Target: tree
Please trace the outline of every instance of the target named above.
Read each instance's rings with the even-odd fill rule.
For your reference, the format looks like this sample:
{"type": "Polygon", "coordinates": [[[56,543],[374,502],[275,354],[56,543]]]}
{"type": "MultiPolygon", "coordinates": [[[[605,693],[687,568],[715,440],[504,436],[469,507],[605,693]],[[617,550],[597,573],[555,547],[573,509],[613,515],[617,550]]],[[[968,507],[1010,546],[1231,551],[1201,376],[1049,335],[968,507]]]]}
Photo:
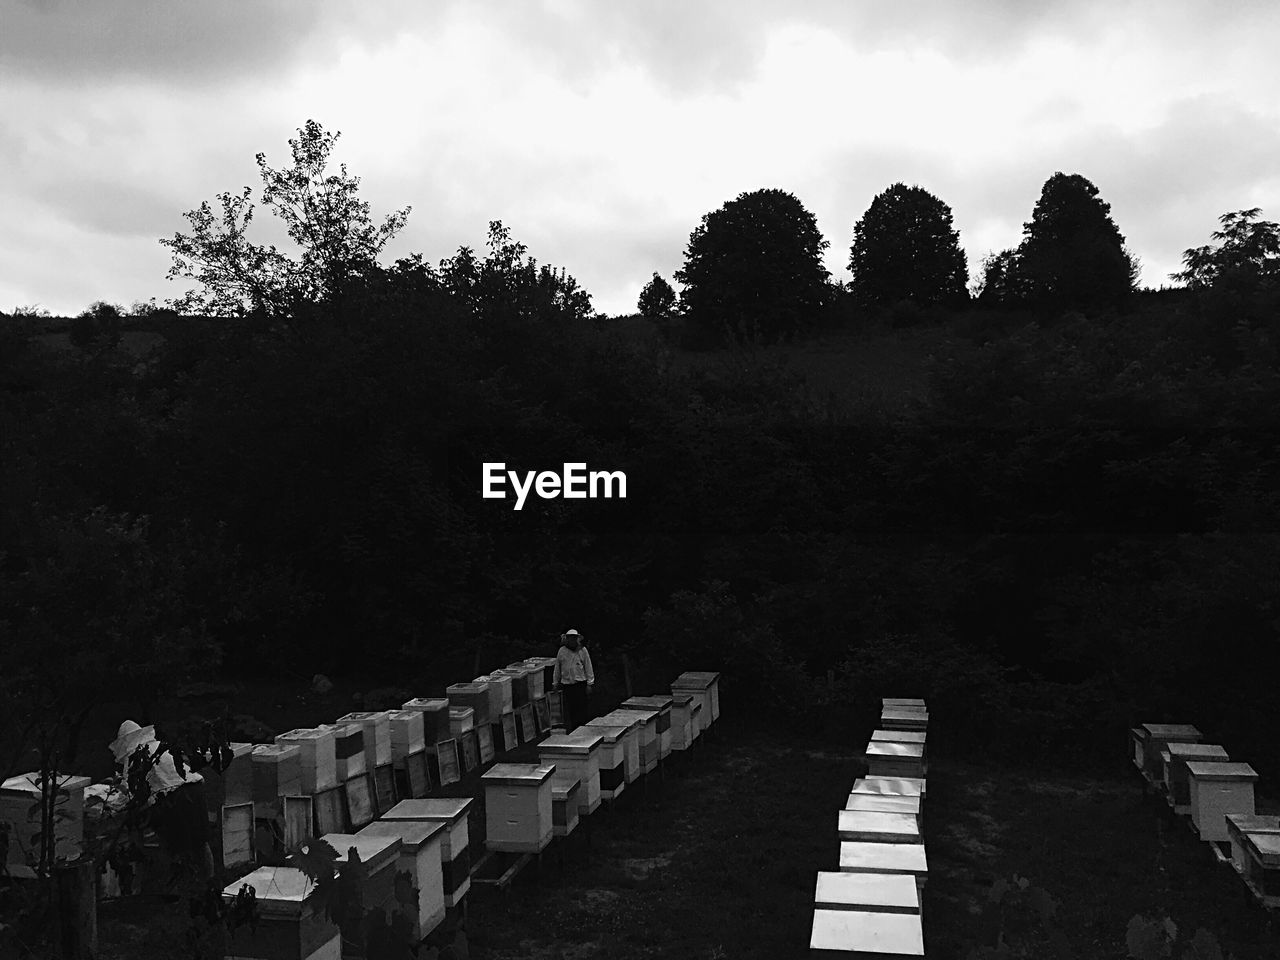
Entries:
{"type": "Polygon", "coordinates": [[[411,207],[389,214],[380,226],[370,220],[369,204],[357,198],[360,179],[349,175],[344,163],[338,175],[325,173],[331,151],[340,133],[328,133],[315,120],[308,120],[296,139],[289,140],[294,165],[281,171],[270,168],[261,152],[256,158],[264,186],[261,201],[285,222],[289,236],[302,250],[297,260],[274,247],[251,243],[244,235],[255,214],[250,188],[218,194],[222,216],[216,216],[208,201],[185,214],[193,232],[159,240],[174,256],[167,278],[197,281],[203,287],[169,302],[179,312],[233,317],[250,311],[270,319],[294,323],[313,305],[339,309],[355,286],[378,272],[377,258],[388,241],[405,225],[411,207]]]}
{"type": "Polygon", "coordinates": [[[773,188],[744,193],[705,216],[689,238],[684,265],[674,276],[684,287],[680,304],[704,331],[720,336],[741,337],[757,334],[768,340],[789,335],[813,319],[829,299],[828,273],[820,258],[828,243],[822,238],[813,215],[790,193],[773,188]]]}
{"type": "Polygon", "coordinates": [[[1212,237],[1218,245],[1206,245],[1186,250],[1183,256],[1184,270],[1170,275],[1173,280],[1183,283],[1193,289],[1206,289],[1226,281],[1262,282],[1273,281],[1280,276],[1280,223],[1259,220],[1260,207],[1223,214],[1219,219],[1222,229],[1213,232],[1212,237]]]}
{"type": "Polygon", "coordinates": [[[920,187],[896,183],[875,197],[865,214],[855,225],[849,267],[853,275],[851,287],[859,303],[864,306],[894,303],[908,299],[920,305],[954,305],[967,300],[967,262],[952,224],[952,210],[937,197],[920,187]]]}
{"type": "Polygon", "coordinates": [[[1024,293],[1019,287],[1016,271],[1017,261],[1017,250],[1010,248],[996,253],[992,253],[983,258],[982,265],[983,274],[975,296],[976,300],[982,305],[1011,304],[1024,298],[1024,293]]]}
{"type": "Polygon", "coordinates": [[[638,308],[641,315],[648,319],[660,319],[670,315],[676,304],[676,293],[667,281],[655,272],[651,279],[641,291],[638,302],[638,308]]]}
{"type": "Polygon", "coordinates": [[[121,340],[122,314],[118,306],[101,301],[96,301],[71,321],[69,327],[69,338],[74,346],[84,351],[98,353],[107,351],[117,346],[121,340]]]}
{"type": "Polygon", "coordinates": [[[1013,272],[1027,299],[1035,304],[1063,308],[1091,308],[1113,306],[1130,293],[1135,285],[1138,265],[1124,248],[1124,239],[1110,216],[1110,205],[1101,199],[1097,187],[1079,174],[1066,175],[1058,171],[1045,182],[1030,221],[1024,224],[1024,236],[1014,259],[1013,272]]]}

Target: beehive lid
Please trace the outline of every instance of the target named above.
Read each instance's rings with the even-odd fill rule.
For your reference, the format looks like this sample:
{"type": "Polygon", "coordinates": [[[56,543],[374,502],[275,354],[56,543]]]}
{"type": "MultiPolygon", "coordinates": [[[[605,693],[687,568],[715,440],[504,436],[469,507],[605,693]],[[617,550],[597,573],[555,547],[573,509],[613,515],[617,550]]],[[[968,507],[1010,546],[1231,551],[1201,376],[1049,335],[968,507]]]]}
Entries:
{"type": "Polygon", "coordinates": [[[485,682],[491,685],[509,685],[513,678],[508,674],[498,672],[476,678],[476,682],[485,682]]]}
{"type": "Polygon", "coordinates": [[[404,702],[402,711],[435,712],[449,709],[449,701],[444,698],[417,698],[404,702]]]}
{"type": "Polygon", "coordinates": [[[882,710],[881,720],[907,721],[921,723],[927,723],[929,715],[927,711],[918,711],[886,708],[882,710]]]}
{"type": "Polygon", "coordinates": [[[852,793],[869,793],[896,796],[925,796],[925,780],[918,778],[868,776],[855,781],[852,793]]]}
{"type": "Polygon", "coordinates": [[[472,802],[472,798],[424,798],[402,800],[393,806],[381,819],[386,820],[418,820],[455,822],[465,817],[472,802]]]}
{"type": "Polygon", "coordinates": [[[495,765],[480,778],[485,785],[509,785],[536,786],[548,781],[556,771],[555,764],[516,764],[508,763],[495,765]]]}
{"type": "Polygon", "coordinates": [[[915,743],[922,744],[926,743],[927,733],[922,731],[878,730],[874,730],[870,738],[872,742],[886,742],[915,743]]]}
{"type": "Polygon", "coordinates": [[[544,753],[586,757],[605,741],[598,728],[579,728],[572,733],[552,735],[546,738],[537,745],[540,754],[544,753]]]}
{"type": "Polygon", "coordinates": [[[868,744],[865,752],[867,757],[888,758],[896,758],[916,760],[923,759],[923,745],[898,742],[873,741],[868,744]]]}
{"type": "Polygon", "coordinates": [[[1238,833],[1280,833],[1280,816],[1255,815],[1233,813],[1226,815],[1229,830],[1238,833]]]}
{"type": "Polygon", "coordinates": [[[1270,868],[1280,867],[1280,834],[1272,833],[1244,833],[1243,842],[1251,851],[1255,859],[1265,867],[1270,868]]]}
{"type": "Polygon", "coordinates": [[[633,706],[623,703],[618,706],[613,713],[630,713],[640,718],[643,723],[648,724],[652,724],[657,722],[659,715],[659,711],[654,709],[638,706],[633,706]]]}
{"type": "Polygon", "coordinates": [[[682,708],[690,706],[695,701],[695,694],[684,693],[673,690],[672,698],[673,707],[677,706],[682,708]]]}
{"type": "Polygon", "coordinates": [[[416,853],[423,845],[440,836],[448,829],[448,823],[442,820],[395,820],[383,819],[374,821],[357,832],[356,837],[365,836],[399,838],[405,849],[416,853]]]}
{"type": "Polygon", "coordinates": [[[521,676],[525,676],[541,669],[525,662],[515,662],[507,666],[505,670],[521,676]]]}
{"type": "Polygon", "coordinates": [[[1257,781],[1260,777],[1248,763],[1233,762],[1189,761],[1186,765],[1190,775],[1198,781],[1257,781]]]}
{"type": "Polygon", "coordinates": [[[449,715],[451,720],[465,721],[474,718],[474,708],[468,707],[451,706],[449,709],[449,715]]]}
{"type": "Polygon", "coordinates": [[[925,708],[926,704],[925,700],[921,698],[882,698],[882,706],[887,707],[912,707],[925,708]]]}
{"type": "Polygon", "coordinates": [[[896,913],[879,913],[862,911],[818,909],[814,911],[810,947],[811,951],[829,951],[853,958],[863,956],[870,958],[893,957],[924,957],[924,951],[921,918],[918,914],[896,913]]]}
{"type": "Polygon", "coordinates": [[[281,917],[296,917],[301,913],[304,902],[316,892],[316,886],[301,869],[285,866],[264,866],[225,886],[222,897],[232,899],[237,896],[242,887],[248,885],[254,889],[257,910],[263,915],[281,917]]]}
{"type": "Polygon", "coordinates": [[[919,830],[915,815],[910,813],[857,810],[843,810],[838,812],[838,834],[849,839],[865,839],[876,840],[889,837],[900,837],[905,841],[919,840],[919,830]]]}
{"type": "Polygon", "coordinates": [[[360,712],[354,712],[346,714],[338,719],[337,723],[358,723],[362,724],[373,723],[386,718],[387,711],[364,711],[360,712]]]}
{"type": "Polygon", "coordinates": [[[595,726],[601,723],[612,726],[621,726],[626,733],[637,728],[645,721],[640,714],[628,711],[613,711],[594,720],[588,721],[587,726],[595,726]]]}
{"type": "Polygon", "coordinates": [[[375,872],[397,859],[401,848],[401,842],[398,836],[359,835],[340,833],[329,833],[320,838],[330,844],[337,852],[339,862],[347,862],[350,849],[354,847],[361,862],[365,864],[371,872],[375,872]]]}
{"type": "Polygon", "coordinates": [[[278,762],[291,756],[300,756],[301,749],[297,744],[283,743],[275,744],[262,744],[254,746],[251,756],[252,760],[264,762],[278,762]]]}
{"type": "Polygon", "coordinates": [[[1196,741],[1203,739],[1203,735],[1194,725],[1184,724],[1143,724],[1141,728],[1149,739],[1159,740],[1196,741]]]}
{"type": "Polygon", "coordinates": [[[709,689],[719,674],[695,673],[683,673],[671,683],[672,689],[699,690],[699,691],[709,689]]]}
{"type": "Polygon", "coordinates": [[[842,871],[882,872],[920,874],[927,874],[927,862],[924,845],[920,843],[888,843],[873,841],[841,841],[839,865],[842,871]]]}
{"type": "MultiPolygon", "coordinates": [[[[0,791],[19,793],[39,797],[41,791],[37,783],[41,773],[37,771],[11,777],[5,780],[0,786],[0,791]]],[[[64,774],[57,777],[57,784],[60,789],[64,789],[70,793],[82,791],[91,784],[91,778],[85,776],[64,774]]]]}
{"type": "Polygon", "coordinates": [[[422,711],[416,708],[408,709],[392,710],[387,712],[388,718],[392,723],[405,723],[415,726],[422,721],[422,711]]]}
{"type": "Polygon", "coordinates": [[[655,710],[660,712],[670,710],[673,704],[674,696],[640,696],[628,698],[621,705],[625,707],[637,707],[655,710]]]}
{"type": "Polygon", "coordinates": [[[552,785],[552,796],[554,800],[564,801],[568,799],[573,792],[579,789],[580,785],[580,779],[575,777],[559,775],[553,778],[552,785]]]}
{"type": "Polygon", "coordinates": [[[1202,760],[1229,760],[1228,754],[1224,747],[1214,744],[1178,742],[1168,743],[1164,752],[1171,758],[1176,758],[1202,760]]]}
{"type": "Polygon", "coordinates": [[[320,741],[334,738],[335,732],[333,728],[298,728],[276,736],[276,741],[320,741]]]}
{"type": "Polygon", "coordinates": [[[604,743],[611,745],[615,744],[624,737],[630,727],[624,724],[607,721],[597,718],[572,731],[571,735],[583,734],[593,732],[599,734],[603,739],[604,743]]]}
{"type": "Polygon", "coordinates": [[[914,877],[906,874],[881,874],[823,871],[818,873],[814,901],[819,909],[839,909],[843,907],[855,907],[861,909],[881,907],[902,911],[919,912],[919,889],[914,877]]]}
{"type": "Polygon", "coordinates": [[[851,793],[847,799],[844,810],[868,810],[885,812],[908,813],[914,815],[919,814],[921,803],[919,796],[902,796],[882,795],[866,793],[851,793]]]}

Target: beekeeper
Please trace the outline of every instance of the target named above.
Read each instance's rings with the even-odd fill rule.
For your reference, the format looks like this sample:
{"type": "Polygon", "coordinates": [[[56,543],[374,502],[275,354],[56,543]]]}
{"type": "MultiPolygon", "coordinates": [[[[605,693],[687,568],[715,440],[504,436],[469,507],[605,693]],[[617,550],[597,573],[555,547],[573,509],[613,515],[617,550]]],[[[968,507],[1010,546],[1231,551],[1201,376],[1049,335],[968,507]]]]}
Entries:
{"type": "Polygon", "coordinates": [[[553,688],[562,692],[565,727],[566,731],[571,731],[591,720],[589,696],[595,681],[595,677],[589,652],[583,644],[581,634],[574,628],[561,635],[561,643],[553,672],[553,688]]]}

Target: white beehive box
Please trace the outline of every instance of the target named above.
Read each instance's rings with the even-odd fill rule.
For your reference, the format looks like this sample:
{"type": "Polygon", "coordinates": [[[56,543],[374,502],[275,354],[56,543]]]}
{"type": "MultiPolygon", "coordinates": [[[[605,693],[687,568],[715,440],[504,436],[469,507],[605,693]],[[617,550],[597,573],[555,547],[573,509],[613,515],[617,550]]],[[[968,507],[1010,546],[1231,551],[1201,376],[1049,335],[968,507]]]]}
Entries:
{"type": "Polygon", "coordinates": [[[464,734],[473,730],[475,725],[474,718],[474,711],[468,707],[451,707],[449,709],[449,722],[451,738],[457,740],[461,740],[464,734]]]}
{"type": "Polygon", "coordinates": [[[622,702],[621,708],[635,708],[657,710],[658,718],[657,728],[660,741],[660,755],[663,759],[668,756],[673,748],[672,716],[674,701],[674,696],[635,696],[622,702]]]}
{"type": "Polygon", "coordinates": [[[861,873],[824,871],[817,874],[814,907],[819,910],[856,910],[888,913],[921,914],[919,890],[914,877],[906,874],[861,873]]]}
{"type": "Polygon", "coordinates": [[[649,709],[624,705],[619,706],[613,713],[632,714],[640,720],[637,731],[640,770],[644,775],[655,770],[661,757],[661,740],[658,731],[659,712],[649,709]]]}
{"type": "Polygon", "coordinates": [[[882,709],[927,711],[926,700],[919,698],[882,698],[882,709]]]}
{"type": "Polygon", "coordinates": [[[672,692],[699,693],[703,704],[702,727],[705,730],[719,718],[719,684],[720,674],[716,672],[699,672],[690,671],[681,674],[671,685],[672,692]]]}
{"type": "Polygon", "coordinates": [[[926,793],[925,787],[926,781],[918,778],[889,778],[869,776],[855,780],[851,793],[871,794],[897,796],[925,797],[926,793]]]}
{"type": "Polygon", "coordinates": [[[856,810],[843,810],[838,812],[838,836],[841,841],[864,841],[899,844],[921,844],[922,840],[915,815],[909,813],[856,810]]]}
{"type": "Polygon", "coordinates": [[[922,778],[925,776],[924,747],[920,744],[874,741],[867,744],[865,756],[870,776],[889,777],[922,778]]]}
{"type": "Polygon", "coordinates": [[[288,743],[255,745],[251,753],[254,804],[270,808],[280,808],[279,797],[299,795],[302,791],[302,750],[299,745],[288,743]]]}
{"type": "Polygon", "coordinates": [[[403,844],[398,836],[377,836],[342,833],[328,833],[320,838],[330,844],[337,853],[337,865],[353,863],[350,854],[353,847],[360,862],[356,874],[359,891],[358,897],[365,910],[380,908],[387,914],[393,913],[396,905],[395,878],[403,844]]]}
{"type": "Polygon", "coordinates": [[[364,747],[364,732],[363,725],[356,723],[325,725],[325,729],[333,729],[334,735],[336,774],[339,782],[344,782],[352,778],[363,775],[370,771],[364,747]]]}
{"type": "Polygon", "coordinates": [[[558,772],[552,777],[552,811],[553,835],[557,837],[565,837],[571,834],[578,824],[580,816],[580,797],[583,791],[580,780],[575,776],[558,772]]]}
{"type": "Polygon", "coordinates": [[[1227,814],[1226,818],[1228,835],[1232,853],[1232,866],[1240,873],[1244,874],[1248,866],[1248,857],[1243,837],[1246,833],[1280,834],[1280,816],[1275,816],[1240,814],[1227,814]]]}
{"type": "Polygon", "coordinates": [[[1190,800],[1192,821],[1201,839],[1205,841],[1226,841],[1228,836],[1225,818],[1227,814],[1254,814],[1254,785],[1259,776],[1248,763],[1188,761],[1186,765],[1190,783],[1190,800]]]}
{"type": "Polygon", "coordinates": [[[550,842],[553,835],[552,782],[556,767],[533,764],[497,764],[481,777],[485,792],[486,824],[487,828],[486,845],[489,850],[519,853],[536,853],[544,849],[550,842]]]}
{"type": "Polygon", "coordinates": [[[511,676],[495,673],[475,678],[477,683],[482,682],[488,684],[490,707],[490,722],[497,722],[499,717],[504,713],[513,710],[511,686],[511,676]]]}
{"type": "Polygon", "coordinates": [[[887,960],[891,958],[925,957],[921,916],[915,914],[839,909],[814,911],[809,956],[815,958],[846,958],[850,960],[887,960]]]}
{"type": "Polygon", "coordinates": [[[507,665],[506,670],[523,677],[526,692],[527,702],[531,702],[545,696],[545,677],[542,668],[525,662],[518,662],[507,665]]]}
{"type": "Polygon", "coordinates": [[[471,708],[474,726],[492,723],[490,712],[491,702],[488,681],[474,681],[469,683],[460,683],[449,685],[446,690],[452,714],[452,708],[471,708]]]}
{"type": "Polygon", "coordinates": [[[1228,762],[1230,759],[1226,749],[1219,745],[1198,743],[1176,743],[1171,743],[1161,752],[1163,765],[1163,781],[1171,803],[1177,813],[1184,814],[1190,812],[1190,792],[1189,777],[1186,765],[1188,761],[1213,762],[1228,762]]]}
{"type": "MultiPolygon", "coordinates": [[[[443,861],[442,846],[449,827],[446,823],[438,821],[380,820],[369,824],[357,832],[357,836],[396,837],[402,842],[398,870],[409,873],[416,893],[409,919],[413,923],[418,942],[427,937],[444,920],[446,913],[442,867],[443,861]]],[[[397,907],[405,906],[397,900],[397,907]]]]}
{"type": "MultiPolygon", "coordinates": [[[[37,875],[28,862],[38,860],[40,844],[35,835],[42,832],[40,812],[36,805],[40,803],[43,788],[38,771],[10,777],[0,784],[0,821],[11,824],[6,862],[11,876],[30,879],[37,875]]],[[[84,834],[84,798],[91,781],[88,777],[64,774],[57,776],[54,809],[59,812],[54,827],[54,860],[73,860],[79,858],[84,834]]]]}
{"type": "Polygon", "coordinates": [[[327,918],[315,886],[301,870],[285,866],[263,866],[225,887],[222,894],[225,901],[233,901],[243,887],[249,886],[254,892],[258,921],[255,928],[241,926],[229,933],[225,956],[240,960],[341,960],[341,941],[339,928],[327,918]]]}
{"type": "Polygon", "coordinates": [[[1242,835],[1241,842],[1247,865],[1242,874],[1254,895],[1268,908],[1280,907],[1280,834],[1268,832],[1250,832],[1242,835]]]}
{"type": "Polygon", "coordinates": [[[526,663],[542,670],[543,674],[543,689],[544,695],[552,690],[554,683],[554,671],[557,661],[557,657],[535,657],[526,659],[526,663]]]}
{"type": "Polygon", "coordinates": [[[391,762],[391,750],[390,725],[387,711],[368,712],[367,711],[349,713],[339,718],[337,724],[359,723],[363,730],[366,761],[366,771],[372,771],[377,767],[391,762]]]}
{"type": "Polygon", "coordinates": [[[300,748],[301,790],[302,794],[314,794],[338,785],[335,736],[333,729],[311,728],[300,728],[275,736],[276,744],[294,745],[300,748]]]}
{"type": "Polygon", "coordinates": [[[846,801],[844,809],[873,812],[906,814],[915,818],[918,831],[923,829],[923,821],[921,799],[917,796],[891,796],[872,794],[851,793],[846,801]]]}
{"type": "Polygon", "coordinates": [[[1162,773],[1160,752],[1173,742],[1203,742],[1203,735],[1195,726],[1184,724],[1143,724],[1140,728],[1142,732],[1141,752],[1143,759],[1143,773],[1153,782],[1161,780],[1162,773]]]}
{"type": "Polygon", "coordinates": [[[882,711],[879,728],[886,730],[917,731],[927,731],[929,713],[922,711],[890,709],[886,708],[882,711]]]}
{"type": "Polygon", "coordinates": [[[906,874],[914,877],[921,886],[927,878],[928,869],[924,845],[908,843],[886,843],[871,841],[841,841],[839,851],[839,868],[841,872],[906,874]]]}
{"type": "Polygon", "coordinates": [[[689,749],[694,741],[694,732],[692,713],[692,707],[696,696],[686,693],[673,693],[672,698],[671,721],[671,748],[675,751],[683,751],[689,749]]]}
{"type": "Polygon", "coordinates": [[[570,737],[585,737],[598,736],[602,739],[599,748],[598,761],[601,798],[607,800],[616,799],[624,790],[627,782],[626,773],[626,726],[592,722],[577,728],[569,733],[570,737]]]}
{"type": "Polygon", "coordinates": [[[629,712],[613,711],[588,722],[588,727],[602,724],[624,726],[623,742],[625,749],[625,773],[628,783],[636,781],[642,773],[640,751],[643,720],[638,715],[629,712]]]}
{"type": "Polygon", "coordinates": [[[392,763],[398,768],[405,766],[408,756],[424,750],[426,743],[424,733],[424,713],[420,710],[411,708],[388,712],[391,734],[392,763]]]}
{"type": "Polygon", "coordinates": [[[601,757],[605,748],[604,737],[598,732],[576,732],[567,734],[550,736],[539,743],[538,750],[539,762],[544,765],[554,765],[559,773],[579,779],[581,786],[578,796],[581,815],[589,815],[597,809],[601,801],[601,757]]]}
{"type": "Polygon", "coordinates": [[[513,710],[517,710],[522,706],[530,702],[530,682],[529,677],[530,671],[524,663],[517,666],[507,667],[493,672],[509,678],[513,710]]]}
{"type": "Polygon", "coordinates": [[[443,823],[446,828],[441,844],[442,876],[446,906],[452,908],[461,904],[470,887],[471,860],[469,842],[468,815],[472,800],[468,798],[426,798],[400,801],[382,819],[386,821],[417,821],[443,823]]]}
{"type": "Polygon", "coordinates": [[[210,767],[200,771],[203,778],[206,800],[212,810],[222,806],[231,806],[253,802],[253,773],[252,754],[254,743],[229,743],[232,757],[228,765],[219,774],[210,767]]]}
{"type": "Polygon", "coordinates": [[[414,698],[404,703],[402,709],[418,711],[422,716],[423,728],[422,736],[425,745],[432,745],[451,738],[449,722],[449,700],[444,698],[414,698]]]}

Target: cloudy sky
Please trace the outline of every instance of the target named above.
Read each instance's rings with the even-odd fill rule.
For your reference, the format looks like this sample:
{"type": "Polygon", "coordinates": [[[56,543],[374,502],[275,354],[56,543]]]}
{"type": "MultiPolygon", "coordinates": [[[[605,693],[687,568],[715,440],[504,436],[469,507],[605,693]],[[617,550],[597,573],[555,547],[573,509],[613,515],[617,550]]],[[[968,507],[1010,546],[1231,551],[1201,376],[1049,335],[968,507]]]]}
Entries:
{"type": "MultiPolygon", "coordinates": [[[[391,258],[418,251],[434,263],[463,244],[482,248],[488,220],[501,219],[540,262],[567,267],[606,313],[632,312],[640,289],[655,270],[670,278],[700,217],[743,191],[773,186],[793,193],[812,211],[830,244],[826,265],[844,280],[853,226],[875,195],[897,180],[926,187],[950,205],[973,271],[984,254],[1015,244],[1045,179],[1059,169],[1094,181],[1153,287],[1179,267],[1182,250],[1207,242],[1220,213],[1253,206],[1280,220],[1280,3],[1088,0],[1040,4],[1015,0],[923,0],[909,4],[832,0],[796,3],[706,0],[523,0],[348,3],[335,0],[112,0],[0,0],[0,310],[35,304],[69,316],[98,298],[120,303],[175,297],[183,288],[165,279],[171,257],[157,241],[186,227],[182,213],[225,190],[259,186],[256,152],[277,168],[289,162],[288,140],[309,117],[342,134],[333,158],[358,176],[376,217],[411,204],[409,224],[388,249],[391,258]]],[[[254,239],[281,236],[268,217],[254,239]]]]}

